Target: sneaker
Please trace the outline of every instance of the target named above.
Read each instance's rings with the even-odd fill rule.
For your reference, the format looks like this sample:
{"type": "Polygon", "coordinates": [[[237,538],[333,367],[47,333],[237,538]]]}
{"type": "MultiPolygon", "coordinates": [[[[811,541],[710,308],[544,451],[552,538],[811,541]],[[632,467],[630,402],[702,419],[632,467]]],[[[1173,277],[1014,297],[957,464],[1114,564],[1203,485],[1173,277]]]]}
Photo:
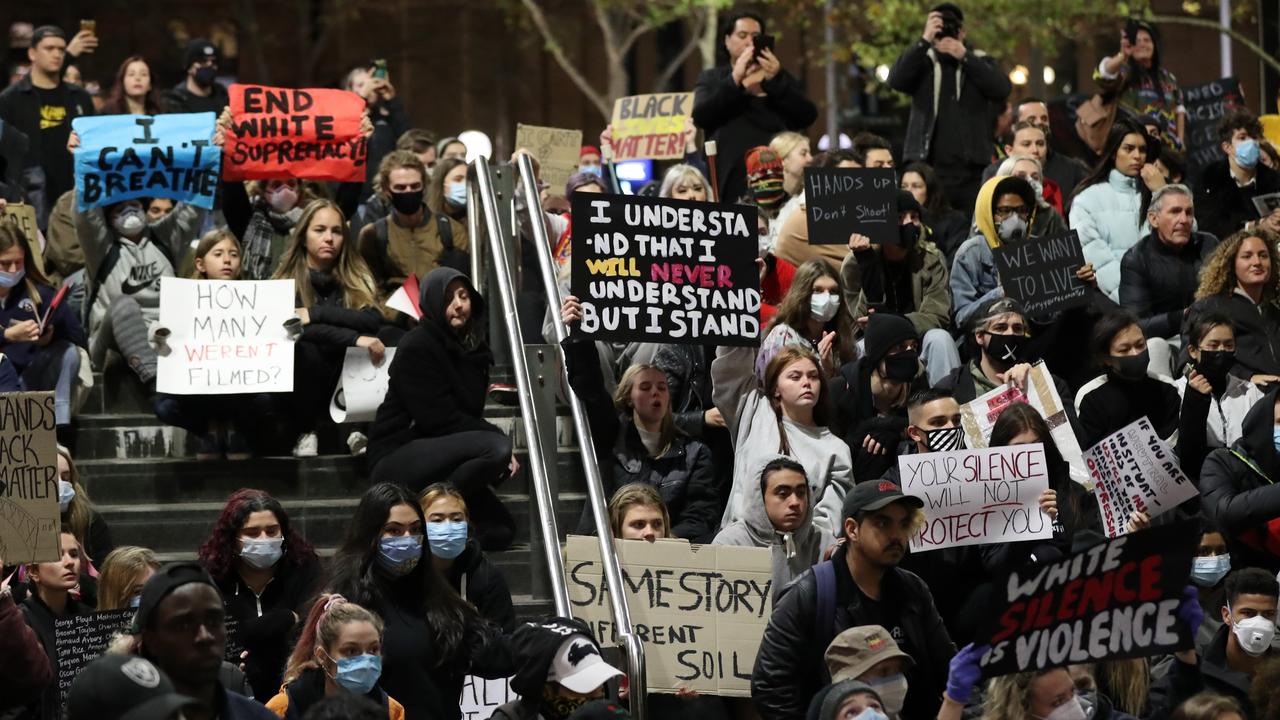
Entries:
{"type": "Polygon", "coordinates": [[[357,457],[365,455],[367,451],[368,439],[366,435],[358,431],[352,431],[347,438],[347,445],[350,451],[351,455],[357,457]]]}
{"type": "Polygon", "coordinates": [[[196,459],[200,461],[209,461],[221,459],[223,455],[222,449],[215,433],[206,433],[197,437],[197,446],[196,459]]]}
{"type": "Polygon", "coordinates": [[[228,432],[226,443],[226,459],[232,461],[242,461],[250,459],[253,456],[251,450],[243,435],[235,431],[228,432]]]}
{"type": "Polygon", "coordinates": [[[500,406],[509,407],[519,407],[519,402],[518,389],[514,385],[502,383],[494,383],[489,386],[487,393],[488,399],[500,406]]]}
{"type": "Polygon", "coordinates": [[[318,454],[318,438],[314,432],[310,432],[300,435],[293,450],[293,456],[297,458],[316,457],[318,454]]]}

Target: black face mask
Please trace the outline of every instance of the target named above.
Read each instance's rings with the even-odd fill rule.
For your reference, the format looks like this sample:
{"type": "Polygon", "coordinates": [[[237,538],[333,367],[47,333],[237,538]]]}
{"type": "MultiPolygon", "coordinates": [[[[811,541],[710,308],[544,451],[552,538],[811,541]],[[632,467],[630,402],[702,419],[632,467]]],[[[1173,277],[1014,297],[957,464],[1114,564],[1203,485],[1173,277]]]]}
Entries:
{"type": "Polygon", "coordinates": [[[390,194],[391,198],[391,203],[395,210],[405,215],[412,215],[418,212],[421,208],[423,204],[423,193],[420,191],[409,191],[407,192],[393,192],[390,194]]]}
{"type": "Polygon", "coordinates": [[[217,68],[212,66],[205,65],[197,68],[193,78],[196,84],[204,88],[211,87],[215,80],[217,75],[217,68]]]}
{"type": "Polygon", "coordinates": [[[958,427],[936,429],[925,431],[925,446],[932,452],[948,452],[964,448],[964,438],[962,428],[958,427]]]}
{"type": "Polygon", "coordinates": [[[1131,356],[1110,356],[1113,363],[1112,372],[1119,378],[1131,381],[1138,381],[1146,377],[1150,359],[1148,350],[1144,349],[1140,354],[1131,356]]]}
{"type": "Polygon", "coordinates": [[[883,377],[888,380],[900,382],[906,382],[912,380],[918,372],[918,353],[914,351],[909,351],[893,355],[886,356],[883,361],[883,377]]]}
{"type": "Polygon", "coordinates": [[[903,250],[908,251],[914,248],[918,241],[921,235],[921,228],[913,223],[899,226],[899,245],[903,250]]]}
{"type": "Polygon", "coordinates": [[[1025,335],[1015,334],[1002,334],[988,333],[989,341],[983,352],[993,364],[1003,367],[1010,367],[1022,360],[1022,351],[1028,339],[1025,335]]]}
{"type": "Polygon", "coordinates": [[[1224,389],[1229,371],[1235,363],[1236,351],[1214,351],[1200,350],[1200,360],[1194,362],[1196,371],[1203,375],[1215,389],[1224,389]]]}

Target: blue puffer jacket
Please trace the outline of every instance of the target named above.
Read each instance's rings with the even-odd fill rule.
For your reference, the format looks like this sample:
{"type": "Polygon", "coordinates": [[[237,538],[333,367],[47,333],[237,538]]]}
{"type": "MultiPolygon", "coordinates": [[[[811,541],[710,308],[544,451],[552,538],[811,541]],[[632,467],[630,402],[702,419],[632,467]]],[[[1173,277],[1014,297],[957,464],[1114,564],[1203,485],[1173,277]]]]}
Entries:
{"type": "Polygon", "coordinates": [[[1142,197],[1139,187],[1140,178],[1131,178],[1113,169],[1105,182],[1092,185],[1078,195],[1072,202],[1069,217],[1069,226],[1078,233],[1086,262],[1093,263],[1100,289],[1112,300],[1118,302],[1121,263],[1124,253],[1149,231],[1146,220],[1140,216],[1142,197]]]}

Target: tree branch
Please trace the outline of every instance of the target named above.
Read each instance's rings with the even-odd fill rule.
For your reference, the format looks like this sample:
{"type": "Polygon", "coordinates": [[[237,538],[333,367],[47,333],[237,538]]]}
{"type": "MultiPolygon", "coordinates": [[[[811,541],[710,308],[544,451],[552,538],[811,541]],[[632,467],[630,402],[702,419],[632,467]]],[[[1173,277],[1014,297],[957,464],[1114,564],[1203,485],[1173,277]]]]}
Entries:
{"type": "Polygon", "coordinates": [[[702,36],[709,11],[704,11],[695,15],[694,26],[690,30],[688,39],[679,53],[666,65],[655,79],[652,92],[658,93],[664,91],[676,72],[682,67],[694,50],[700,47],[702,40],[702,36]]]}
{"type": "Polygon", "coordinates": [[[1280,63],[1252,40],[1232,28],[1223,26],[1216,22],[1199,18],[1162,15],[1157,14],[1150,17],[1150,20],[1156,23],[1179,24],[1193,26],[1212,30],[1229,35],[1234,40],[1242,44],[1254,53],[1264,62],[1280,73],[1280,63]]]}
{"type": "Polygon", "coordinates": [[[563,48],[552,32],[546,18],[536,0],[520,0],[539,33],[543,38],[547,49],[552,55],[558,65],[596,108],[607,118],[611,115],[612,107],[598,90],[593,87],[566,55],[563,48]]]}

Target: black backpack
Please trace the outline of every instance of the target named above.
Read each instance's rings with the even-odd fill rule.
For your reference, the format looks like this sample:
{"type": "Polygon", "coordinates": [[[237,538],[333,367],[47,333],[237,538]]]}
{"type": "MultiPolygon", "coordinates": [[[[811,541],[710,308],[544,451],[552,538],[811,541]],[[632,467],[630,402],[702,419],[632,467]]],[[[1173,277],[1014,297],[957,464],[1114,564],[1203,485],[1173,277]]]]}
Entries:
{"type": "MultiPolygon", "coordinates": [[[[452,230],[450,220],[447,216],[440,214],[435,216],[438,231],[442,245],[442,250],[438,259],[439,266],[452,268],[470,276],[470,257],[467,251],[459,250],[454,246],[452,230]]],[[[392,216],[388,215],[378,220],[374,224],[379,251],[381,255],[386,256],[388,251],[389,237],[388,224],[392,216]]],[[[430,217],[432,212],[424,207],[424,211],[430,217]]]]}

